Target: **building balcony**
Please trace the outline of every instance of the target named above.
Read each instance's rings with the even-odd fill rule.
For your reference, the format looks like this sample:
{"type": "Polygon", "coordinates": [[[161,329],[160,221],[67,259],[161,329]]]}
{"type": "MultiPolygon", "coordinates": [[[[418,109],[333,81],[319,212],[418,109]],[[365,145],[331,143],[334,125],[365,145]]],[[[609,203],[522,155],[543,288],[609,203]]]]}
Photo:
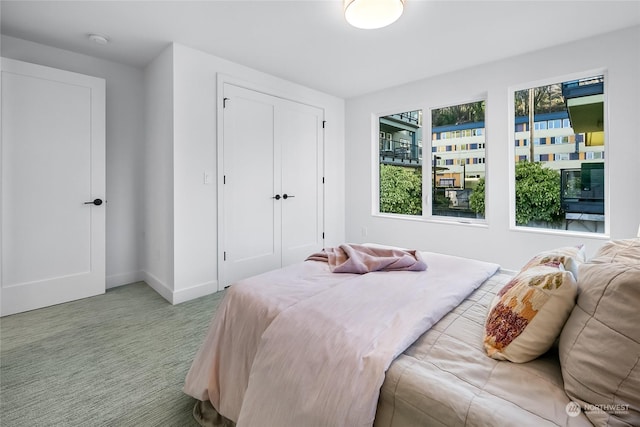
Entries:
{"type": "Polygon", "coordinates": [[[604,145],[604,76],[599,76],[594,78],[566,82],[562,84],[562,91],[573,128],[575,132],[601,134],[592,138],[597,141],[594,145],[604,145]]]}
{"type": "Polygon", "coordinates": [[[409,111],[411,112],[406,112],[395,114],[389,115],[384,118],[389,119],[399,122],[410,125],[413,127],[417,128],[421,126],[421,115],[419,111],[409,111]]]}
{"type": "Polygon", "coordinates": [[[398,141],[386,139],[380,139],[379,152],[380,163],[401,166],[420,167],[422,164],[422,147],[417,144],[408,143],[404,141],[398,141]]]}

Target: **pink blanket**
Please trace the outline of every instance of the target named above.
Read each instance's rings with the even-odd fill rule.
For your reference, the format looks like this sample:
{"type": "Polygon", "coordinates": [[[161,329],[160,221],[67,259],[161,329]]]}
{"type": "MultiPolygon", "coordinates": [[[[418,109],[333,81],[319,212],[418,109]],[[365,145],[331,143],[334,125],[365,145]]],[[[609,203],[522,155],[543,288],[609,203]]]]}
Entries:
{"type": "Polygon", "coordinates": [[[418,272],[401,271],[363,274],[333,274],[325,262],[305,262],[238,282],[229,289],[217,311],[205,340],[195,359],[185,382],[184,392],[200,400],[210,400],[219,413],[237,423],[238,427],[275,427],[290,426],[323,427],[336,426],[365,427],[373,424],[379,391],[387,369],[394,358],[496,271],[498,265],[439,254],[421,253],[430,269],[418,272]]]}
{"type": "Polygon", "coordinates": [[[427,266],[419,252],[414,250],[407,250],[395,248],[376,247],[353,244],[343,244],[338,247],[332,248],[326,248],[321,252],[313,254],[306,259],[309,260],[328,262],[331,271],[335,273],[351,273],[362,274],[375,271],[422,271],[426,270],[427,266]]]}

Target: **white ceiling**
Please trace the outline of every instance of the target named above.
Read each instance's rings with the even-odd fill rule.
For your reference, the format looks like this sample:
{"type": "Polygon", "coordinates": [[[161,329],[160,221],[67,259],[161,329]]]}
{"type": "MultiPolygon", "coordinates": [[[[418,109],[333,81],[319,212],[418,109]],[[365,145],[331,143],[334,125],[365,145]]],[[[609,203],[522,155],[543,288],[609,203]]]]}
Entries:
{"type": "Polygon", "coordinates": [[[0,29],[3,34],[143,68],[171,42],[177,42],[339,97],[347,98],[431,76],[615,30],[640,24],[640,0],[611,1],[577,0],[536,1],[514,0],[508,1],[406,0],[405,13],[395,24],[379,30],[361,30],[349,27],[342,14],[342,0],[236,1],[54,1],[2,1],[0,5],[0,29]],[[88,41],[87,33],[100,33],[110,37],[112,43],[102,46],[88,41]]]}

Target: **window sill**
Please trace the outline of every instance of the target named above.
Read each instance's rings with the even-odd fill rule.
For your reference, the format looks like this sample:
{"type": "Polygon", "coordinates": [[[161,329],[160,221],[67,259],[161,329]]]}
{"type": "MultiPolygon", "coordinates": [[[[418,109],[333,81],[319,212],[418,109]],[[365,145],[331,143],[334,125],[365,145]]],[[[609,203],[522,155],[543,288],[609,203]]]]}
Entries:
{"type": "Polygon", "coordinates": [[[509,227],[509,231],[539,234],[553,235],[567,237],[575,237],[596,239],[603,240],[610,240],[610,236],[609,233],[604,233],[572,230],[554,229],[548,229],[535,227],[517,226],[513,225],[509,227]]]}
{"type": "Polygon", "coordinates": [[[489,225],[486,219],[475,219],[467,218],[430,216],[431,217],[423,216],[418,216],[398,214],[382,213],[373,213],[372,216],[378,218],[400,220],[427,223],[468,226],[482,228],[488,228],[489,225]]]}

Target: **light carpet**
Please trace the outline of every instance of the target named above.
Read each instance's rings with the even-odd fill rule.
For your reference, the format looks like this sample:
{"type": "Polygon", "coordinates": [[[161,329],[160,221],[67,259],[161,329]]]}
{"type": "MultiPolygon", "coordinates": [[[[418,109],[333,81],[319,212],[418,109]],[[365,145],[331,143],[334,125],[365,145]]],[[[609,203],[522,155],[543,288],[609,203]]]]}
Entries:
{"type": "Polygon", "coordinates": [[[198,426],[192,416],[194,400],[182,392],[183,382],[195,354],[205,334],[211,318],[222,297],[222,292],[172,306],[144,283],[140,282],[108,290],[104,295],[10,316],[0,319],[0,424],[4,427],[41,426],[198,426]]]}

